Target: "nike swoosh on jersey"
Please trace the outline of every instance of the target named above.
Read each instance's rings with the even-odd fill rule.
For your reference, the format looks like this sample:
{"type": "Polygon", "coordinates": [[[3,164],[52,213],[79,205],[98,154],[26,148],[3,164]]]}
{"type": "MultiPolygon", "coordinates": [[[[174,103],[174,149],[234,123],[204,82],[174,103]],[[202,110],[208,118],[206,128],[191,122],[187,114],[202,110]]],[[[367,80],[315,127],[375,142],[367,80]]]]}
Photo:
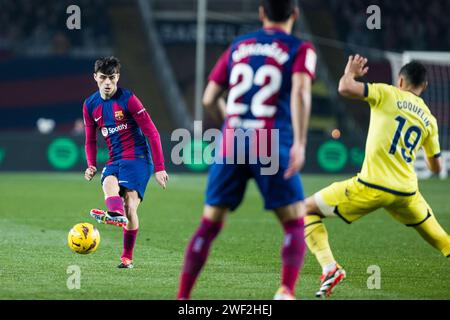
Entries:
{"type": "Polygon", "coordinates": [[[103,117],[101,116],[99,117],[94,119],[95,121],[96,122],[97,122],[103,117]]]}
{"type": "Polygon", "coordinates": [[[117,182],[122,183],[128,183],[128,181],[120,180],[117,182]]]}

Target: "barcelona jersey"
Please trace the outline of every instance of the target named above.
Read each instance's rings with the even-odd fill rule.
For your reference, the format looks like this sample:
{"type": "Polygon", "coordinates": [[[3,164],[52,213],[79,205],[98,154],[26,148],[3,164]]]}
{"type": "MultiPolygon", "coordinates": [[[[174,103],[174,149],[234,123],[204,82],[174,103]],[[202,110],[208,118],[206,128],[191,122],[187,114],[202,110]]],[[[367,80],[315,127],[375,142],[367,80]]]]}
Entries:
{"type": "Polygon", "coordinates": [[[303,72],[315,78],[316,54],[311,43],[304,41],[277,28],[264,28],[252,33],[246,34],[235,39],[221,57],[210,74],[209,79],[229,90],[226,112],[227,116],[224,125],[224,129],[240,128],[244,129],[279,129],[280,143],[288,145],[292,144],[293,138],[291,119],[290,101],[292,81],[292,75],[297,72],[303,72]]]}
{"type": "MultiPolygon", "coordinates": [[[[141,129],[135,120],[135,114],[139,112],[146,112],[142,105],[132,92],[122,88],[118,88],[115,94],[109,100],[104,100],[98,91],[86,99],[83,108],[84,119],[86,127],[92,126],[99,129],[109,149],[109,164],[117,160],[147,159],[152,162],[149,145],[147,140],[141,129]]],[[[95,159],[88,159],[90,161],[95,163],[95,159]]]]}
{"type": "MultiPolygon", "coordinates": [[[[212,206],[225,206],[235,211],[243,199],[248,181],[254,179],[263,197],[265,209],[276,209],[303,200],[304,194],[299,173],[285,180],[283,175],[289,164],[289,154],[293,141],[293,133],[291,115],[291,100],[292,78],[295,73],[303,73],[315,78],[316,55],[312,44],[297,38],[277,28],[265,28],[258,31],[240,36],[234,40],[218,61],[208,79],[228,90],[226,113],[221,144],[224,158],[228,157],[228,151],[241,148],[233,136],[239,131],[247,133],[256,132],[265,132],[270,135],[278,130],[279,138],[279,147],[272,156],[279,159],[275,170],[269,173],[264,171],[268,167],[260,161],[248,161],[241,164],[237,162],[228,163],[214,162],[210,168],[205,203],[212,206]]],[[[251,154],[250,143],[245,142],[245,156],[251,154]]],[[[260,147],[258,140],[253,146],[260,147]]]]}

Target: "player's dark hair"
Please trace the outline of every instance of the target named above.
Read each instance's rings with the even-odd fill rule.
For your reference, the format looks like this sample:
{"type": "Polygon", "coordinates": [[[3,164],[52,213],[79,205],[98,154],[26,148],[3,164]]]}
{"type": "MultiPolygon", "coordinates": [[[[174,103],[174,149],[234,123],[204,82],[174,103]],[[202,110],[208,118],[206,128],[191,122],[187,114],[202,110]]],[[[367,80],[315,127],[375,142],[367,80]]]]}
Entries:
{"type": "Polygon", "coordinates": [[[417,61],[413,61],[403,66],[400,70],[399,75],[403,75],[406,79],[406,81],[415,87],[418,87],[427,81],[427,72],[425,66],[421,63],[417,61]]]}
{"type": "Polygon", "coordinates": [[[106,75],[110,75],[116,73],[120,73],[120,71],[121,65],[119,59],[113,56],[109,56],[111,57],[104,57],[99,59],[95,61],[94,71],[95,73],[100,72],[106,75]]]}
{"type": "Polygon", "coordinates": [[[296,6],[296,0],[261,0],[260,4],[264,9],[266,15],[269,20],[275,22],[284,22],[288,20],[290,16],[293,12],[296,6]]]}

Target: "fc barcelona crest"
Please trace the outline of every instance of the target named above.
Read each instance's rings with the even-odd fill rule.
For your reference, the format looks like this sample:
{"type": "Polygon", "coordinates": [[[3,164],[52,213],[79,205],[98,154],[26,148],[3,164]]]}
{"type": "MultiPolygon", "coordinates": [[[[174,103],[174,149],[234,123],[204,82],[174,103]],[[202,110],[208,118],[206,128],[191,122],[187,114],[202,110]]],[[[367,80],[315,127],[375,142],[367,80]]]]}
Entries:
{"type": "Polygon", "coordinates": [[[122,120],[124,118],[123,111],[121,110],[117,111],[115,111],[115,119],[118,120],[122,120]]]}

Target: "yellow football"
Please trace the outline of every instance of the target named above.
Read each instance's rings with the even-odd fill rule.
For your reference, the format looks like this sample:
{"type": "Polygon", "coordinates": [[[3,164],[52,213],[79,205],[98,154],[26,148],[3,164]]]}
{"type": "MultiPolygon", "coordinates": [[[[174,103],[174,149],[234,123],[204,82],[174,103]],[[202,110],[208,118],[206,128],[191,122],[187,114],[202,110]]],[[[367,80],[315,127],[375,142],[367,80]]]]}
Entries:
{"type": "Polygon", "coordinates": [[[95,252],[98,247],[100,243],[100,233],[96,227],[89,223],[79,223],[74,226],[68,233],[68,245],[72,251],[81,254],[89,254],[95,252]]]}

